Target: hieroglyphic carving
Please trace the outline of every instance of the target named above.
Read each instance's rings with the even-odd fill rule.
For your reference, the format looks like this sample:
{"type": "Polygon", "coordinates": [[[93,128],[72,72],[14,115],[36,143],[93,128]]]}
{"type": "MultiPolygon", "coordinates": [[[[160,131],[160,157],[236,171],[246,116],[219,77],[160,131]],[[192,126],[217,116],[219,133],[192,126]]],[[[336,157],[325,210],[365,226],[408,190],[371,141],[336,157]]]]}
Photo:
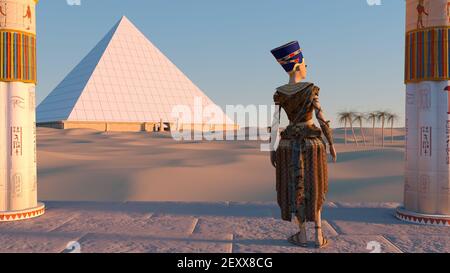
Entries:
{"type": "Polygon", "coordinates": [[[13,174],[11,179],[13,194],[15,197],[19,197],[21,195],[22,191],[22,183],[23,183],[22,179],[22,175],[20,173],[16,173],[14,174],[13,174]]]}
{"type": "Polygon", "coordinates": [[[410,179],[407,175],[406,177],[405,175],[404,186],[405,191],[408,191],[412,189],[411,185],[410,184],[410,179]]]}
{"type": "Polygon", "coordinates": [[[450,119],[448,122],[447,120],[446,131],[446,164],[449,165],[450,165],[450,119]]]}
{"type": "Polygon", "coordinates": [[[11,126],[11,155],[14,156],[22,156],[23,154],[23,127],[19,126],[11,126]]]}
{"type": "MultiPolygon", "coordinates": [[[[33,159],[35,164],[37,161],[37,150],[36,152],[37,146],[37,139],[36,134],[37,136],[36,128],[36,124],[37,123],[33,122],[32,126],[32,130],[33,148],[33,159]]],[[[29,110],[34,114],[35,109],[36,105],[35,100],[35,89],[34,87],[30,87],[28,91],[29,91],[29,110]]]]}
{"type": "Polygon", "coordinates": [[[429,16],[429,14],[426,9],[425,6],[425,0],[418,0],[417,8],[417,29],[421,29],[426,27],[425,26],[423,20],[424,15],[427,16],[429,16]]]}
{"type": "Polygon", "coordinates": [[[408,122],[409,124],[409,120],[406,116],[405,121],[405,142],[406,146],[405,153],[405,160],[408,161],[408,150],[409,136],[408,138],[409,134],[409,127],[408,122]]]}
{"type": "Polygon", "coordinates": [[[429,85],[425,85],[422,89],[419,90],[419,99],[418,103],[419,105],[419,109],[423,111],[430,111],[431,109],[431,88],[429,85]]]}
{"type": "Polygon", "coordinates": [[[23,24],[25,25],[27,30],[30,30],[32,25],[32,13],[30,5],[27,5],[26,10],[26,12],[24,16],[23,15],[24,22],[23,24]]]}
{"type": "Polygon", "coordinates": [[[14,1],[8,0],[0,0],[0,28],[11,29],[28,32],[35,33],[35,6],[33,0],[14,1]]]}
{"type": "Polygon", "coordinates": [[[408,92],[407,94],[406,92],[406,101],[407,105],[415,105],[416,103],[416,95],[417,94],[408,92]]]}
{"type": "Polygon", "coordinates": [[[430,192],[431,179],[429,175],[421,175],[420,178],[419,185],[419,189],[420,193],[424,193],[425,194],[430,192]]]}
{"type": "Polygon", "coordinates": [[[447,1],[447,7],[446,11],[447,9],[447,15],[448,21],[450,24],[450,1],[447,1]]]}
{"type": "Polygon", "coordinates": [[[37,139],[36,134],[37,136],[36,129],[36,123],[33,123],[33,129],[32,127],[33,135],[33,160],[36,165],[37,162],[37,139]]]}
{"type": "Polygon", "coordinates": [[[6,26],[7,22],[7,5],[9,4],[5,3],[0,3],[0,27],[6,26]]]}
{"type": "Polygon", "coordinates": [[[409,32],[414,31],[418,31],[429,28],[436,27],[441,27],[446,26],[450,24],[450,0],[406,0],[406,31],[409,32]]]}
{"type": "Polygon", "coordinates": [[[11,98],[11,102],[14,109],[18,108],[23,109],[25,108],[24,103],[25,105],[25,99],[22,97],[18,96],[14,96],[11,98]]]}
{"type": "Polygon", "coordinates": [[[421,127],[421,129],[420,134],[421,132],[420,139],[420,152],[421,156],[427,156],[431,157],[432,153],[432,127],[428,126],[424,126],[426,127],[421,127]]]}
{"type": "Polygon", "coordinates": [[[30,88],[29,89],[29,110],[31,111],[35,111],[35,94],[34,87],[30,88]]]}
{"type": "Polygon", "coordinates": [[[442,183],[441,185],[440,192],[444,194],[450,194],[450,186],[447,184],[442,183]]]}

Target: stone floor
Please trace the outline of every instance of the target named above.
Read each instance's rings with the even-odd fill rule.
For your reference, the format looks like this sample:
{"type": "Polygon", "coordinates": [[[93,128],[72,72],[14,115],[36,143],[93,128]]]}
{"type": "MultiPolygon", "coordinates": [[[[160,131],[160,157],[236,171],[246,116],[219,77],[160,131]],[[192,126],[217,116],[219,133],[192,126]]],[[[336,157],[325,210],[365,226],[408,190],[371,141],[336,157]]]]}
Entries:
{"type": "MultiPolygon", "coordinates": [[[[290,245],[285,239],[296,231],[296,224],[279,220],[279,210],[275,203],[181,203],[161,202],[139,203],[89,203],[47,202],[47,211],[44,216],[31,220],[19,222],[0,223],[0,252],[133,252],[196,252],[246,253],[313,252],[369,252],[373,251],[390,252],[450,252],[450,228],[418,225],[401,222],[394,217],[395,208],[400,204],[391,203],[365,204],[328,203],[324,209],[323,215],[324,219],[323,228],[331,243],[326,249],[316,250],[311,242],[309,248],[301,248],[290,245]]],[[[312,232],[308,238],[312,239],[312,232]]]]}

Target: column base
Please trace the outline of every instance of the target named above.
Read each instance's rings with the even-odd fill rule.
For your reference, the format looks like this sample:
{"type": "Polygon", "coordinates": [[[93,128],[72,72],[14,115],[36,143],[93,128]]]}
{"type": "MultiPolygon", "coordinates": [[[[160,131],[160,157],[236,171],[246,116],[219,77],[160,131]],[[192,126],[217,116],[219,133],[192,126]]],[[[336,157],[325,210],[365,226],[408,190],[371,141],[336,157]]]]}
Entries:
{"type": "Polygon", "coordinates": [[[419,224],[425,225],[446,226],[450,226],[450,215],[436,215],[422,214],[406,210],[404,207],[398,207],[396,213],[396,217],[401,220],[404,221],[419,224]]]}
{"type": "Polygon", "coordinates": [[[45,204],[41,203],[38,203],[38,206],[34,208],[29,209],[20,211],[14,211],[4,212],[0,211],[0,222],[7,222],[24,220],[33,218],[38,217],[44,214],[45,212],[45,204]]]}

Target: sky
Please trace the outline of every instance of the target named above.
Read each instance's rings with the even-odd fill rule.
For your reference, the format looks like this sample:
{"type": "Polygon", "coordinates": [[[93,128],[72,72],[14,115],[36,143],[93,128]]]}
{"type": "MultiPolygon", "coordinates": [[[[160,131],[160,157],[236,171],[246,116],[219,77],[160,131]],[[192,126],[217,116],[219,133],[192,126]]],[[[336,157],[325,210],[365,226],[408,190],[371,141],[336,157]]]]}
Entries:
{"type": "Polygon", "coordinates": [[[39,104],[72,69],[101,39],[123,15],[127,16],[152,42],[219,106],[232,105],[271,105],[275,88],[288,82],[287,75],[271,55],[270,50],[290,41],[299,40],[309,69],[307,81],[312,82],[321,88],[320,100],[326,115],[337,126],[336,116],[339,111],[363,111],[386,110],[397,113],[400,117],[397,126],[404,126],[404,70],[405,0],[381,0],[381,5],[369,5],[367,0],[347,0],[343,1],[321,0],[104,0],[80,0],[81,6],[67,5],[71,0],[41,0],[37,6],[38,76],[37,98],[39,104]]]}

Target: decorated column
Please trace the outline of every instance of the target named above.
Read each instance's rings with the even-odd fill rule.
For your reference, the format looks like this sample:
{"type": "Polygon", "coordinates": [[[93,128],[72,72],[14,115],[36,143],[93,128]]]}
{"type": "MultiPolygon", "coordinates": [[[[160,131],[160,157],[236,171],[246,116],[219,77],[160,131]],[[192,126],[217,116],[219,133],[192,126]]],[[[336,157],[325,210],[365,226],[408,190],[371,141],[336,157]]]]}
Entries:
{"type": "Polygon", "coordinates": [[[406,107],[406,157],[404,195],[404,207],[397,210],[397,217],[403,220],[418,223],[450,226],[450,95],[450,69],[449,65],[450,51],[449,43],[450,31],[450,0],[406,0],[406,52],[405,59],[406,107]]]}
{"type": "Polygon", "coordinates": [[[44,213],[44,204],[38,203],[37,198],[36,136],[35,109],[36,63],[36,27],[35,6],[39,0],[0,0],[0,221],[10,221],[21,220],[36,217],[44,213]]]}

